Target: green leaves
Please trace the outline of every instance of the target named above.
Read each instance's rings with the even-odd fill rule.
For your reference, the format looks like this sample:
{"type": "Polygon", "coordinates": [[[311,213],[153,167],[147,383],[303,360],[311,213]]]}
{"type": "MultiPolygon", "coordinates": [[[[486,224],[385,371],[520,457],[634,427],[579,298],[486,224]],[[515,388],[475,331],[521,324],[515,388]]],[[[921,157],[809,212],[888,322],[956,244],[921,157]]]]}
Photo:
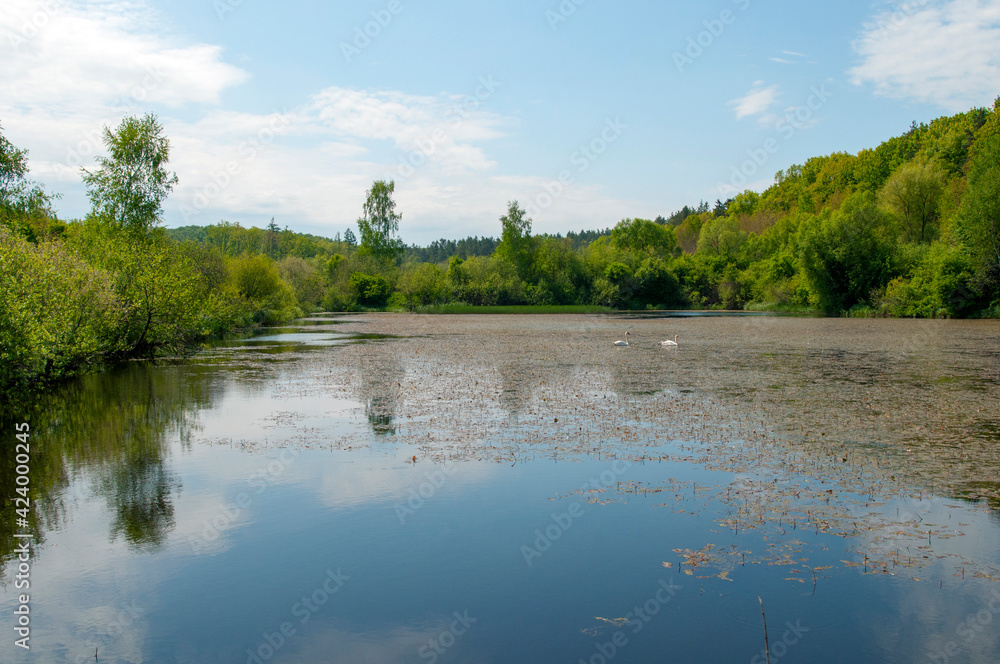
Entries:
{"type": "Polygon", "coordinates": [[[373,256],[380,262],[392,262],[402,252],[403,244],[397,237],[401,215],[395,212],[396,203],[391,199],[394,192],[394,181],[385,182],[381,180],[373,183],[372,188],[368,191],[362,217],[357,221],[361,238],[360,253],[373,256]]]}
{"type": "Polygon", "coordinates": [[[883,287],[894,275],[894,246],[887,238],[888,218],[875,204],[874,194],[856,194],[848,199],[840,211],[822,217],[804,231],[799,247],[802,266],[812,288],[818,297],[820,306],[828,313],[838,314],[860,303],[870,303],[873,290],[883,287]]]}
{"type": "Polygon", "coordinates": [[[176,175],[167,171],[165,167],[169,160],[169,141],[163,134],[163,129],[154,114],[148,114],[142,118],[126,117],[115,131],[104,127],[104,142],[110,156],[96,158],[100,168],[93,173],[83,168],[83,178],[92,204],[94,217],[134,235],[145,234],[160,221],[161,205],[177,182],[176,175]]]}
{"type": "Polygon", "coordinates": [[[906,163],[896,170],[879,193],[879,202],[896,216],[899,221],[903,237],[906,241],[923,243],[932,240],[937,234],[937,224],[941,199],[945,190],[946,174],[935,162],[922,160],[906,163]]]}
{"type": "Polygon", "coordinates": [[[677,249],[677,238],[673,228],[661,225],[649,220],[635,218],[623,220],[617,224],[611,233],[610,245],[620,250],[629,250],[651,256],[666,258],[674,255],[677,249]]]}
{"type": "Polygon", "coordinates": [[[501,241],[496,250],[496,255],[510,262],[515,268],[519,276],[525,280],[529,275],[533,258],[531,228],[532,220],[526,216],[526,212],[519,205],[517,200],[508,202],[508,212],[500,218],[502,226],[501,241]]]}

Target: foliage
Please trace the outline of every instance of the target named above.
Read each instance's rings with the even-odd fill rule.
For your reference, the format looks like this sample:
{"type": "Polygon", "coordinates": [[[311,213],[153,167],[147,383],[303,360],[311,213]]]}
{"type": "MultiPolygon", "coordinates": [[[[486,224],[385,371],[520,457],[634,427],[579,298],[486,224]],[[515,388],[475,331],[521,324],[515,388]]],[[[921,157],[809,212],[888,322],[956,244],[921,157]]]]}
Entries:
{"type": "Polygon", "coordinates": [[[967,288],[972,276],[972,262],[967,253],[958,248],[939,242],[929,246],[909,277],[898,277],[889,283],[878,303],[881,313],[892,316],[916,316],[930,318],[968,316],[978,304],[976,295],[967,288]]]}
{"type": "Polygon", "coordinates": [[[41,239],[61,235],[65,227],[56,218],[50,207],[54,197],[48,194],[39,186],[28,180],[27,150],[17,148],[7,138],[0,134],[0,228],[6,227],[16,234],[36,243],[41,239]]]}
{"type": "Polygon", "coordinates": [[[515,200],[508,203],[507,213],[500,218],[502,227],[501,240],[496,250],[496,255],[510,262],[515,268],[517,274],[523,278],[527,276],[531,268],[532,249],[531,228],[532,219],[526,217],[526,213],[515,200]]]}
{"type": "Polygon", "coordinates": [[[418,307],[446,303],[450,298],[451,290],[446,273],[438,267],[430,263],[407,264],[401,271],[399,283],[399,293],[404,297],[403,304],[408,310],[414,310],[418,307]]]}
{"type": "Polygon", "coordinates": [[[165,167],[169,160],[169,141],[163,134],[163,129],[155,115],[149,114],[142,118],[126,117],[115,131],[105,127],[102,137],[110,155],[96,159],[100,167],[95,173],[83,169],[83,176],[93,208],[94,216],[132,234],[144,234],[159,222],[162,203],[177,182],[176,175],[168,172],[165,167]]]}
{"type": "Polygon", "coordinates": [[[994,302],[1000,299],[1000,200],[1000,133],[986,136],[982,143],[976,146],[977,150],[972,162],[968,178],[968,185],[958,216],[957,233],[962,243],[972,254],[979,288],[989,294],[994,302]]]}
{"type": "Polygon", "coordinates": [[[363,209],[363,216],[357,221],[361,238],[360,253],[373,256],[379,262],[390,262],[403,252],[403,245],[396,235],[401,217],[395,210],[396,204],[392,199],[395,186],[394,181],[386,182],[381,180],[374,182],[368,193],[363,209]]]}
{"type": "Polygon", "coordinates": [[[293,256],[288,256],[277,262],[277,268],[281,279],[291,287],[299,307],[305,310],[312,311],[318,310],[323,299],[325,289],[322,280],[322,275],[315,262],[293,256]]]}
{"type": "Polygon", "coordinates": [[[384,276],[377,274],[367,274],[360,272],[355,272],[350,277],[349,282],[356,300],[359,304],[366,307],[377,308],[385,307],[392,292],[392,285],[384,276]]]}
{"type": "MultiPolygon", "coordinates": [[[[86,221],[61,222],[50,207],[53,197],[27,179],[27,152],[0,138],[0,398],[109,362],[182,350],[202,339],[257,325],[280,323],[306,311],[399,308],[415,311],[565,311],[561,307],[765,309],[901,316],[997,316],[1000,311],[1000,103],[920,124],[870,150],[814,157],[777,172],[774,184],[761,193],[746,191],[711,206],[704,201],[655,220],[626,218],[613,228],[533,236],[532,221],[514,200],[500,219],[500,236],[437,241],[426,247],[402,247],[391,181],[371,185],[360,221],[361,248],[351,228],[331,239],[284,229],[274,219],[262,230],[226,220],[206,228],[157,229],[161,203],[177,180],[165,170],[170,147],[155,116],[125,119],[115,131],[105,130],[109,153],[96,172],[84,174],[94,207],[86,221]]],[[[128,536],[142,541],[144,527],[128,536]]]]}
{"type": "Polygon", "coordinates": [[[879,193],[879,202],[897,217],[901,226],[902,234],[906,241],[923,243],[932,240],[937,234],[936,224],[938,217],[941,199],[945,189],[946,177],[944,172],[936,163],[925,161],[913,161],[902,165],[889,178],[879,193]]]}
{"type": "Polygon", "coordinates": [[[232,262],[230,270],[230,284],[234,287],[236,292],[250,307],[252,319],[255,323],[266,325],[281,323],[301,315],[292,288],[283,281],[276,265],[268,257],[259,254],[241,256],[232,262]]]}
{"type": "Polygon", "coordinates": [[[620,250],[629,250],[650,256],[667,257],[674,256],[678,248],[676,235],[673,228],[657,224],[651,220],[637,219],[624,219],[611,231],[610,242],[613,247],[620,250]]]}
{"type": "Polygon", "coordinates": [[[730,217],[722,217],[708,220],[700,229],[697,247],[697,253],[723,257],[730,260],[734,260],[748,235],[740,229],[737,221],[730,217]]]}
{"type": "Polygon", "coordinates": [[[858,193],[847,200],[841,210],[822,216],[820,222],[808,228],[801,241],[800,250],[803,269],[821,308],[828,313],[836,314],[845,311],[858,304],[870,303],[872,291],[882,287],[894,276],[894,247],[887,236],[889,221],[886,214],[875,205],[875,195],[858,193]]]}
{"type": "Polygon", "coordinates": [[[89,265],[61,242],[48,242],[36,246],[0,227],[0,395],[10,398],[40,382],[59,379],[98,363],[114,342],[114,336],[121,313],[121,304],[115,297],[111,280],[108,274],[89,265]]]}

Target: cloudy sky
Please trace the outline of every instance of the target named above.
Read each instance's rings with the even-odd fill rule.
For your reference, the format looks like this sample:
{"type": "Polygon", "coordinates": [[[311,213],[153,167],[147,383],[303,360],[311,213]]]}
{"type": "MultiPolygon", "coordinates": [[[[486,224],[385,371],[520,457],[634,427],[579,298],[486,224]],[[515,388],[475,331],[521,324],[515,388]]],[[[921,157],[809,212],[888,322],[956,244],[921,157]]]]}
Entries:
{"type": "Polygon", "coordinates": [[[1000,0],[919,0],[895,5],[875,0],[812,4],[787,0],[717,0],[705,3],[633,0],[510,0],[503,2],[368,0],[353,2],[230,0],[4,0],[0,15],[0,119],[5,137],[30,151],[31,176],[62,197],[55,206],[63,218],[83,216],[88,206],[79,171],[101,153],[100,130],[127,115],[155,112],[173,144],[171,164],[181,181],[163,210],[167,227],[228,221],[263,227],[273,216],[280,226],[330,236],[354,224],[372,180],[394,179],[403,239],[409,243],[499,233],[499,217],[513,198],[529,209],[537,233],[608,227],[625,217],[665,215],[702,199],[713,201],[745,188],[764,189],[777,171],[816,155],[873,147],[916,122],[991,104],[1000,93],[1000,0]]]}

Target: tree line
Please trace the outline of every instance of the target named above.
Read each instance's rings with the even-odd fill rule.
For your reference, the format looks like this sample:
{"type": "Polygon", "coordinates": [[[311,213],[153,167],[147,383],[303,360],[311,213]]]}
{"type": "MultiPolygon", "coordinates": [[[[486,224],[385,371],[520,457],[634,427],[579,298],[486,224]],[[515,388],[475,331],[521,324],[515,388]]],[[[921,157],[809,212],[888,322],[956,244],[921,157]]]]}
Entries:
{"type": "Polygon", "coordinates": [[[824,312],[828,314],[939,317],[1000,317],[1000,98],[992,109],[979,108],[919,125],[873,149],[817,157],[777,173],[774,184],[762,193],[746,190],[725,201],[687,206],[667,217],[623,219],[610,229],[537,235],[523,208],[513,199],[499,215],[499,236],[435,241],[425,248],[402,243],[392,181],[373,182],[356,225],[331,239],[294,232],[272,221],[264,230],[226,221],[207,227],[161,228],[162,204],[178,180],[167,168],[171,146],[155,116],[131,117],[103,133],[108,155],[82,174],[92,206],[85,218],[62,222],[51,208],[55,197],[27,178],[27,153],[0,136],[0,390],[7,395],[111,361],[180,350],[200,340],[260,325],[280,323],[309,311],[379,309],[412,311],[453,302],[471,305],[600,305],[619,309],[702,308],[824,312]]]}

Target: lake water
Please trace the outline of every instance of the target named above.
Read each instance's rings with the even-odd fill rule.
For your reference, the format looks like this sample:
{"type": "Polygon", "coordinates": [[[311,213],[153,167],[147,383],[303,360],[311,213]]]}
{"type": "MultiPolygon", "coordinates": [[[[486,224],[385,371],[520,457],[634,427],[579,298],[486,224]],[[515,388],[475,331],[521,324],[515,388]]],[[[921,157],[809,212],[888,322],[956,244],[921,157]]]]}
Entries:
{"type": "Polygon", "coordinates": [[[764,316],[422,316],[374,315],[319,316],[248,339],[218,343],[190,358],[141,364],[74,382],[21,413],[5,413],[0,480],[8,500],[0,520],[4,567],[0,606],[8,627],[0,644],[2,663],[94,662],[123,663],[588,662],[1000,662],[1000,323],[988,321],[847,320],[764,316]],[[32,507],[27,528],[16,523],[14,423],[30,422],[32,507]],[[15,533],[34,535],[30,566],[30,652],[15,646],[14,611],[20,607],[15,533]],[[612,346],[629,331],[630,347],[612,346]],[[678,348],[659,345],[677,333],[678,348]]]}

